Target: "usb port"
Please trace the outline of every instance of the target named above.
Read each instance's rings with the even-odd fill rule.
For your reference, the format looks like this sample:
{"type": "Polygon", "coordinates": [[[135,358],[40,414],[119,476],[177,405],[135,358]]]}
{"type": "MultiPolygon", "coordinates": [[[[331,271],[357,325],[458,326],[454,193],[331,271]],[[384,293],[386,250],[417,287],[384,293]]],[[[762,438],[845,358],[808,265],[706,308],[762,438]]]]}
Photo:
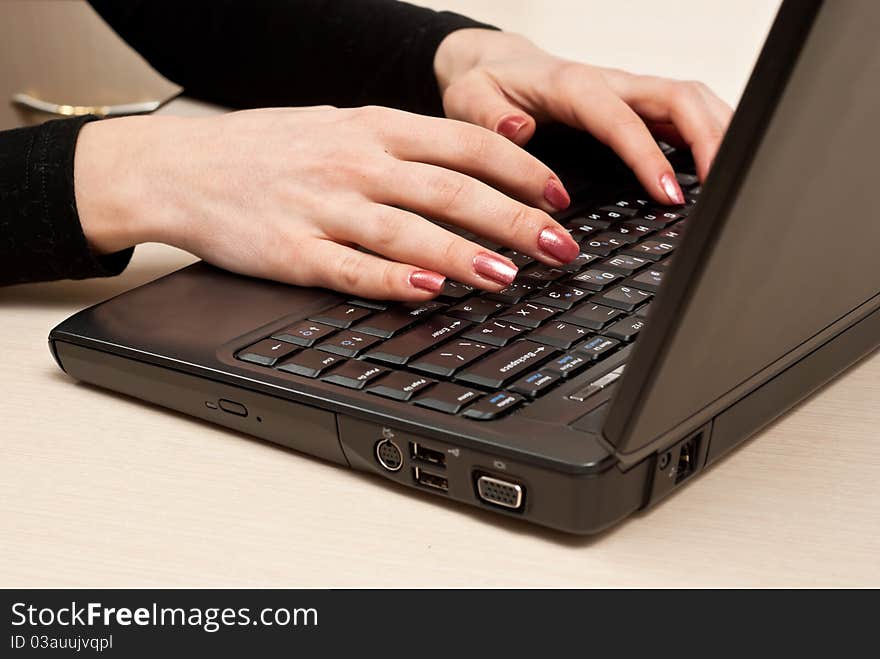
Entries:
{"type": "Polygon", "coordinates": [[[442,467],[446,467],[446,455],[442,452],[428,448],[416,442],[410,442],[410,453],[412,459],[442,467]]]}
{"type": "Polygon", "coordinates": [[[427,487],[439,490],[444,492],[448,491],[448,482],[447,478],[425,471],[418,467],[414,467],[413,472],[414,478],[417,484],[427,487]]]}

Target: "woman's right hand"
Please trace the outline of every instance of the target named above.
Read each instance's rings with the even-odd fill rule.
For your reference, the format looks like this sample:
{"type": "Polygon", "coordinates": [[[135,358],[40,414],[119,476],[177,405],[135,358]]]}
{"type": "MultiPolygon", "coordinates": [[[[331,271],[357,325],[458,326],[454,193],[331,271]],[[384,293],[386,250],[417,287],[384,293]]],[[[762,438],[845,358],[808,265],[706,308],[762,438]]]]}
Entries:
{"type": "Polygon", "coordinates": [[[555,266],[569,261],[578,254],[578,245],[548,213],[565,208],[570,199],[553,171],[504,137],[471,124],[377,107],[348,109],[314,108],[252,110],[207,118],[132,117],[93,122],[82,127],[75,158],[76,203],[86,237],[97,253],[110,253],[141,242],[164,242],[187,250],[209,262],[235,272],[305,286],[321,286],[364,297],[419,301],[436,296],[447,277],[482,289],[501,290],[517,275],[514,263],[425,219],[429,217],[466,230],[555,266]]]}

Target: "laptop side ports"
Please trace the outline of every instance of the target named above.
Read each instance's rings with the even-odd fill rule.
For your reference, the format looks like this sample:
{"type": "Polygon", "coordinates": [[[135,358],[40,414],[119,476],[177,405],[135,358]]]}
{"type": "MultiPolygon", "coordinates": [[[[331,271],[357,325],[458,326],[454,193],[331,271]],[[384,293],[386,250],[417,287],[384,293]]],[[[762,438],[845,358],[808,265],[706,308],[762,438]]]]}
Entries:
{"type": "Polygon", "coordinates": [[[672,446],[658,452],[654,457],[653,479],[645,505],[651,505],[688,480],[703,467],[708,449],[711,429],[709,425],[687,436],[672,446]]]}
{"type": "Polygon", "coordinates": [[[413,476],[416,483],[422,486],[444,492],[448,492],[449,487],[448,478],[427,471],[417,466],[413,468],[413,476]]]}
{"type": "Polygon", "coordinates": [[[445,468],[446,464],[446,454],[441,451],[431,449],[418,442],[410,442],[409,445],[411,459],[439,467],[445,468]]]}
{"type": "Polygon", "coordinates": [[[374,451],[376,459],[382,467],[388,471],[393,472],[400,470],[403,465],[404,457],[402,452],[397,444],[389,438],[385,438],[376,443],[374,451]]]}
{"type": "Polygon", "coordinates": [[[477,472],[474,475],[477,495],[482,501],[491,505],[513,510],[521,510],[524,504],[525,496],[525,489],[521,484],[506,478],[500,478],[477,472]]]}

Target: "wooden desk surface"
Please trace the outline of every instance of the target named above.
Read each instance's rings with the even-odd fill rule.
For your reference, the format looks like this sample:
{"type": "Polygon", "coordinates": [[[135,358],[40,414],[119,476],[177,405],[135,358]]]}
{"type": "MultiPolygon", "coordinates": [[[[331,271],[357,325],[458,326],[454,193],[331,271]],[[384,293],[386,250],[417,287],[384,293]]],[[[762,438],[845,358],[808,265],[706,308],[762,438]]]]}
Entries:
{"type": "MultiPolygon", "coordinates": [[[[0,586],[613,586],[880,585],[880,354],[868,358],[661,505],[594,539],[577,539],[405,491],[376,479],[314,460],[178,414],[70,381],[52,362],[44,340],[50,328],[74,311],[187,264],[193,257],[161,245],[140,246],[131,267],[117,279],[0,288],[0,529],[0,586]]],[[[459,0],[445,5],[534,35],[540,41],[574,56],[708,80],[729,100],[737,99],[775,8],[775,2],[752,0],[731,8],[693,1],[657,3],[537,2],[459,0]],[[585,17],[575,33],[569,11],[585,17]],[[688,29],[679,38],[670,32],[679,21],[688,29]]],[[[178,102],[167,111],[191,113],[203,110],[178,102]]]]}

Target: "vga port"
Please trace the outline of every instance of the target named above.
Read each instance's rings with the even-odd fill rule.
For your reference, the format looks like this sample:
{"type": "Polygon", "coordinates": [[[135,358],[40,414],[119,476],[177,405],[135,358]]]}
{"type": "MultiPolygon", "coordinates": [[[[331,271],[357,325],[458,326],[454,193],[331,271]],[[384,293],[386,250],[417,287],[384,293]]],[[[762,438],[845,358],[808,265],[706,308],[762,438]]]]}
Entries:
{"type": "Polygon", "coordinates": [[[524,487],[515,482],[483,474],[477,474],[476,485],[478,496],[485,502],[494,505],[514,510],[518,510],[522,508],[524,501],[524,487]]]}

